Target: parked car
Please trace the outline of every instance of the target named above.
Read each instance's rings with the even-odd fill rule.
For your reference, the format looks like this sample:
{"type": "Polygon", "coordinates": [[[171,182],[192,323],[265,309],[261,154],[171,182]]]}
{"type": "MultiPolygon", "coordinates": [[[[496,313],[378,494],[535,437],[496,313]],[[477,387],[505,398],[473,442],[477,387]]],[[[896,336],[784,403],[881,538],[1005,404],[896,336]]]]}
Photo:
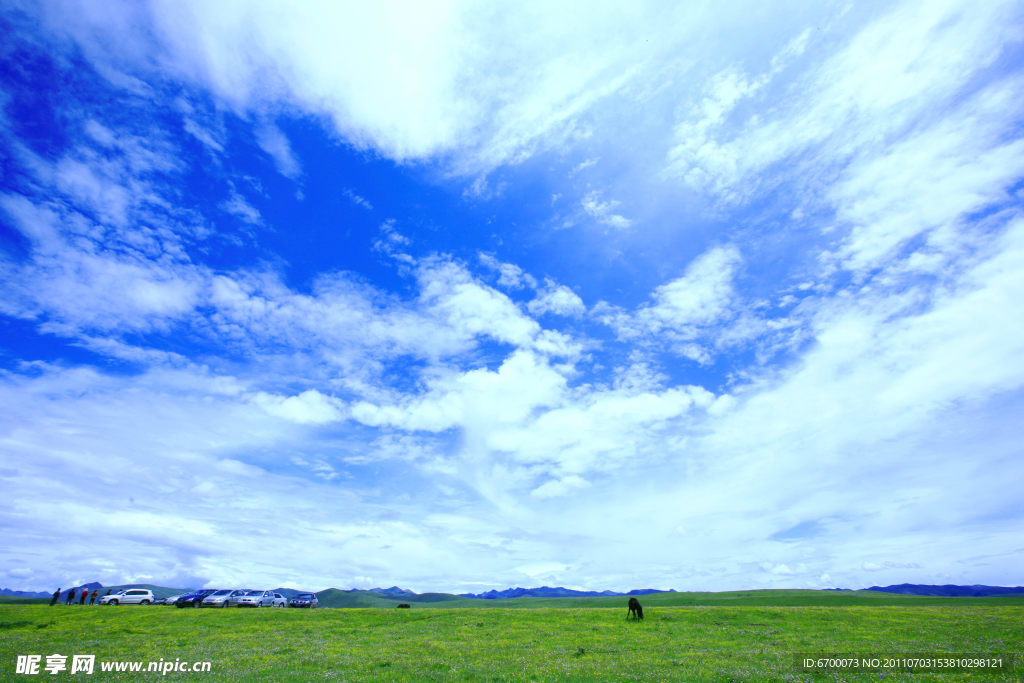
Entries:
{"type": "Polygon", "coordinates": [[[253,592],[251,589],[240,589],[233,592],[229,595],[226,602],[229,603],[225,606],[242,607],[241,599],[253,592]]]}
{"type": "Polygon", "coordinates": [[[147,589],[127,589],[101,597],[99,603],[102,605],[111,605],[115,606],[125,604],[151,605],[156,601],[153,592],[147,589]]]}
{"type": "Polygon", "coordinates": [[[203,599],[216,592],[216,589],[201,589],[178,597],[174,604],[179,608],[191,607],[198,608],[202,606],[203,599]]]}
{"type": "Polygon", "coordinates": [[[287,607],[288,600],[282,594],[271,591],[262,592],[261,602],[261,606],[270,607],[287,607]]]}
{"type": "Polygon", "coordinates": [[[244,595],[238,598],[236,604],[241,607],[244,606],[255,607],[257,608],[266,606],[270,607],[274,606],[275,593],[268,591],[250,590],[244,595]]]}
{"type": "Polygon", "coordinates": [[[163,605],[174,605],[177,599],[184,594],[178,594],[176,595],[170,596],[162,599],[158,599],[154,604],[163,605]]]}
{"type": "Polygon", "coordinates": [[[312,593],[299,593],[291,598],[288,604],[289,607],[300,608],[317,608],[319,603],[316,595],[312,593]]]}
{"type": "Polygon", "coordinates": [[[245,590],[226,589],[217,590],[206,597],[202,601],[202,607],[228,607],[232,605],[231,598],[236,599],[248,591],[245,590]]]}

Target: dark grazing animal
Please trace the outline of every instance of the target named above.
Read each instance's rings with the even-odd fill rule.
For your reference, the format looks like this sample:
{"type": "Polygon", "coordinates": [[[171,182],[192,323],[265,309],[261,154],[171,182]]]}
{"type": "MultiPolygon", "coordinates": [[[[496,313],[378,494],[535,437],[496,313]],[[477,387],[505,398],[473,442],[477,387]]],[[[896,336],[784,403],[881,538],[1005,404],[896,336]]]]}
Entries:
{"type": "Polygon", "coordinates": [[[643,620],[643,609],[639,602],[635,597],[630,597],[628,604],[627,621],[632,617],[636,620],[643,620]]]}
{"type": "Polygon", "coordinates": [[[409,604],[405,603],[401,603],[397,605],[397,608],[410,608],[411,606],[409,604]]]}

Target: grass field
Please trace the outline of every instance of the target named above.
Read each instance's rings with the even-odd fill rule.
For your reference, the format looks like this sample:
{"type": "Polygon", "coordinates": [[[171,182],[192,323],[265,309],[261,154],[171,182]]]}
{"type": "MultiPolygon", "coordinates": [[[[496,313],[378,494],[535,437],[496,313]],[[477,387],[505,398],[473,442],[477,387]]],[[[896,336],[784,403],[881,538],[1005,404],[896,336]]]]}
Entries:
{"type": "MultiPolygon", "coordinates": [[[[875,597],[798,591],[737,593],[713,606],[660,604],[672,597],[644,596],[646,619],[641,623],[625,622],[624,598],[617,607],[551,607],[551,600],[532,599],[537,607],[433,608],[415,604],[413,609],[229,610],[182,610],[169,607],[77,607],[18,604],[0,605],[0,680],[31,680],[36,677],[13,675],[18,654],[79,654],[96,654],[97,662],[120,660],[211,661],[211,673],[168,674],[174,680],[716,680],[882,680],[880,673],[805,673],[795,667],[794,653],[888,656],[926,653],[1009,654],[1024,658],[1024,609],[1019,598],[996,602],[984,599],[946,604],[943,598],[916,598],[913,604],[885,604],[903,596],[875,597]],[[828,600],[831,605],[773,606],[741,604],[745,600],[791,601],[828,600]]],[[[886,673],[883,680],[992,680],[991,673],[886,673]]],[[[140,674],[49,675],[45,678],[140,678],[140,674]]],[[[675,594],[675,600],[689,596],[721,596],[726,594],[675,594]]],[[[1017,673],[1005,672],[1003,680],[1019,680],[1017,673]]],[[[160,674],[141,674],[142,678],[161,678],[160,674]]]]}

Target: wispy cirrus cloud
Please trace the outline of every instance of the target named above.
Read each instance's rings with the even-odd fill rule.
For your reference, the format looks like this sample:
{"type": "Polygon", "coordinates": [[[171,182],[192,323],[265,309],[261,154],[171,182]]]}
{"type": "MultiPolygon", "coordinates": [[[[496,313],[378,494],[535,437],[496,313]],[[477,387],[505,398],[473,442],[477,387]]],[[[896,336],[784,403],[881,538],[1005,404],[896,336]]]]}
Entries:
{"type": "Polygon", "coordinates": [[[369,211],[372,211],[374,207],[370,201],[358,194],[350,188],[344,188],[341,193],[345,196],[354,204],[369,211]]]}
{"type": "Polygon", "coordinates": [[[959,222],[980,208],[1012,204],[1011,190],[1024,172],[1024,142],[1012,133],[1024,113],[1016,102],[1022,83],[1013,78],[991,84],[951,111],[946,117],[921,131],[907,135],[874,156],[849,165],[827,196],[836,207],[838,220],[850,227],[850,233],[836,253],[843,266],[859,272],[890,260],[894,252],[919,235],[927,235],[927,246],[937,253],[951,256],[962,247],[959,222]]]}
{"type": "Polygon", "coordinates": [[[605,225],[616,228],[629,228],[632,224],[631,220],[617,213],[613,213],[620,204],[620,202],[615,200],[601,200],[597,192],[592,192],[585,196],[581,203],[583,210],[590,216],[605,225]]]}
{"type": "Polygon", "coordinates": [[[301,167],[292,150],[291,145],[286,135],[275,125],[271,123],[264,123],[256,128],[256,140],[259,146],[272,158],[277,169],[281,174],[293,180],[300,178],[302,173],[301,167]]]}
{"type": "Polygon", "coordinates": [[[262,112],[292,105],[325,116],[351,144],[379,150],[397,160],[453,155],[456,169],[471,176],[586,136],[591,110],[612,97],[655,89],[665,63],[676,68],[722,47],[720,42],[706,40],[703,28],[712,23],[737,36],[764,29],[764,22],[793,23],[791,17],[761,16],[757,28],[724,19],[729,14],[704,7],[672,8],[644,3],[580,15],[575,9],[542,3],[520,4],[516,9],[430,3],[406,11],[408,22],[392,22],[388,8],[338,8],[316,4],[285,8],[275,3],[152,3],[142,6],[114,4],[99,12],[80,2],[65,2],[58,12],[43,12],[50,25],[72,38],[104,73],[125,78],[126,72],[159,70],[200,85],[240,111],[262,112]],[[124,37],[112,51],[105,37],[113,33],[124,37]]]}
{"type": "Polygon", "coordinates": [[[788,93],[780,87],[766,88],[787,62],[804,50],[809,37],[804,32],[773,58],[768,69],[752,77],[730,70],[712,80],[695,119],[682,121],[675,131],[680,141],[669,152],[668,173],[688,178],[698,187],[706,187],[722,197],[748,197],[759,188],[759,175],[773,165],[814,149],[813,162],[817,165],[842,163],[886,140],[904,133],[918,121],[933,121],[932,114],[950,105],[953,98],[1016,41],[1011,29],[1012,3],[993,3],[976,13],[957,3],[938,3],[925,6],[897,5],[873,20],[823,63],[796,76],[798,88],[788,93]],[[783,95],[769,117],[743,118],[735,109],[744,98],[762,98],[783,95]]]}
{"type": "Polygon", "coordinates": [[[533,288],[537,287],[536,279],[514,264],[499,261],[493,254],[480,252],[477,259],[484,267],[497,273],[499,286],[512,289],[533,288]]]}

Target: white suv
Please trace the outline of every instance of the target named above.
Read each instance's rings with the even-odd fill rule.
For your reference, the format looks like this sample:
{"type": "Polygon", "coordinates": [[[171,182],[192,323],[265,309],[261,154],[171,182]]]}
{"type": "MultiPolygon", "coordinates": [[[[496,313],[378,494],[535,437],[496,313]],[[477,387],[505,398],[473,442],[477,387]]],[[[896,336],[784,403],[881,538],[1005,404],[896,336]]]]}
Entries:
{"type": "Polygon", "coordinates": [[[150,605],[154,603],[155,599],[153,592],[147,589],[126,589],[113,594],[103,596],[99,601],[101,605],[110,605],[131,604],[150,605]]]}

